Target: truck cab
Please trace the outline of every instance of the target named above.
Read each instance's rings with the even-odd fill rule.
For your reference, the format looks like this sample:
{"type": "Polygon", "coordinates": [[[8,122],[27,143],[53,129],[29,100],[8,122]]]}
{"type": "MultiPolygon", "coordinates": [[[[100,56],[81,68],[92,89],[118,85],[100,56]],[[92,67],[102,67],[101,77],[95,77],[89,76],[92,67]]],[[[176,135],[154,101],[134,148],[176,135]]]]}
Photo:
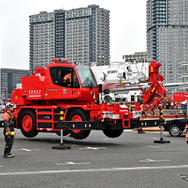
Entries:
{"type": "Polygon", "coordinates": [[[48,100],[54,98],[54,90],[56,94],[55,99],[59,98],[59,99],[75,101],[78,100],[80,105],[81,100],[82,101],[87,102],[95,102],[96,98],[98,94],[98,90],[96,81],[89,67],[90,66],[67,64],[69,65],[63,65],[65,64],[59,65],[59,64],[55,66],[49,66],[47,69],[47,73],[48,73],[46,85],[45,94],[44,98],[48,100]]]}

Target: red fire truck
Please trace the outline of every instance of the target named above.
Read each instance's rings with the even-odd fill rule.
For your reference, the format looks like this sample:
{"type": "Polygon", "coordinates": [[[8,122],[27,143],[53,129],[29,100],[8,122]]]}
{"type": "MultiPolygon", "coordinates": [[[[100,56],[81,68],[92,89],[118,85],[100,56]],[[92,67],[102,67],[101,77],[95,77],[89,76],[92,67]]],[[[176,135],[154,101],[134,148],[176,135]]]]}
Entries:
{"type": "Polygon", "coordinates": [[[188,101],[188,93],[180,92],[176,92],[178,93],[173,93],[173,103],[181,103],[186,101],[187,99],[188,101]]]}
{"type": "MultiPolygon", "coordinates": [[[[108,102],[101,102],[100,98],[102,91],[102,87],[97,86],[95,78],[89,66],[73,64],[63,59],[54,59],[46,68],[38,67],[31,76],[22,77],[22,88],[15,89],[12,94],[12,101],[15,105],[16,128],[20,129],[24,136],[29,137],[34,137],[40,132],[44,132],[46,131],[59,133],[62,128],[64,136],[70,134],[76,139],[84,139],[89,135],[91,130],[102,130],[106,136],[113,138],[120,136],[124,129],[152,126],[159,126],[163,121],[158,119],[156,120],[139,120],[142,115],[140,104],[135,104],[133,111],[130,111],[126,105],[114,104],[108,102]]],[[[163,87],[162,82],[163,78],[158,72],[161,63],[152,62],[150,66],[150,79],[148,84],[151,88],[144,93],[144,102],[145,110],[158,108],[159,105],[166,95],[166,91],[163,87]]]]}

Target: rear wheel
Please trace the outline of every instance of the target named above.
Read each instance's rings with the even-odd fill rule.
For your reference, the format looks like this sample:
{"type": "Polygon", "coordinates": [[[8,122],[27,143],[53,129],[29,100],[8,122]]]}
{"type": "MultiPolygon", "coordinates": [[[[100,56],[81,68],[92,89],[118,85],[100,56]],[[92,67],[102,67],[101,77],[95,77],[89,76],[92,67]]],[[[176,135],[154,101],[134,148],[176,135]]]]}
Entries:
{"type": "MultiPolygon", "coordinates": [[[[69,115],[67,120],[70,121],[88,121],[89,119],[89,118],[88,114],[84,111],[80,109],[76,109],[72,111],[69,115]]],[[[78,139],[84,139],[88,137],[90,133],[90,130],[71,130],[70,133],[73,138],[78,139]]]]}
{"type": "Polygon", "coordinates": [[[170,135],[176,137],[181,135],[181,133],[180,129],[177,124],[174,124],[170,126],[169,131],[170,135]]]}
{"type": "Polygon", "coordinates": [[[31,110],[26,110],[21,114],[19,122],[22,134],[26,137],[35,137],[38,133],[36,129],[36,118],[35,113],[31,110]]]}
{"type": "Polygon", "coordinates": [[[123,132],[123,129],[119,130],[103,130],[103,132],[107,137],[112,138],[116,138],[120,136],[123,132]]]}

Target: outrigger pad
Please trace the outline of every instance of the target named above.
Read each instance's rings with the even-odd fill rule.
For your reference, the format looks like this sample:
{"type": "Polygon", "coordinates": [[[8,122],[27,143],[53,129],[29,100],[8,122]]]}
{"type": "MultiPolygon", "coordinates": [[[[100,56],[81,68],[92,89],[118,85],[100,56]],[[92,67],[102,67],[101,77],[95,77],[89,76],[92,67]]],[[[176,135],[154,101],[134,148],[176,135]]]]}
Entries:
{"type": "Polygon", "coordinates": [[[159,139],[161,140],[154,140],[154,143],[170,143],[170,141],[165,140],[162,138],[159,139]]]}
{"type": "Polygon", "coordinates": [[[71,149],[71,147],[69,146],[65,146],[60,144],[59,146],[52,146],[52,149],[59,149],[60,150],[71,149]]]}

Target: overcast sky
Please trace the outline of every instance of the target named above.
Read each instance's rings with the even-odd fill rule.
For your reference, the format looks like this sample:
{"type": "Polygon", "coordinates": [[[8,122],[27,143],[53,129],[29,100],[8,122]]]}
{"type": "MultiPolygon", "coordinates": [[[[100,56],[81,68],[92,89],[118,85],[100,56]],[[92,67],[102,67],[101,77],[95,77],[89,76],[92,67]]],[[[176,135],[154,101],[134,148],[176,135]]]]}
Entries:
{"type": "Polygon", "coordinates": [[[110,11],[110,51],[111,61],[122,61],[122,55],[131,54],[135,52],[146,51],[146,0],[117,0],[113,1],[109,0],[9,0],[5,1],[1,1],[0,10],[0,68],[10,68],[29,69],[29,15],[37,14],[41,11],[45,11],[52,12],[56,9],[64,9],[66,10],[83,7],[86,7],[91,4],[95,4],[101,7],[110,11]]]}

